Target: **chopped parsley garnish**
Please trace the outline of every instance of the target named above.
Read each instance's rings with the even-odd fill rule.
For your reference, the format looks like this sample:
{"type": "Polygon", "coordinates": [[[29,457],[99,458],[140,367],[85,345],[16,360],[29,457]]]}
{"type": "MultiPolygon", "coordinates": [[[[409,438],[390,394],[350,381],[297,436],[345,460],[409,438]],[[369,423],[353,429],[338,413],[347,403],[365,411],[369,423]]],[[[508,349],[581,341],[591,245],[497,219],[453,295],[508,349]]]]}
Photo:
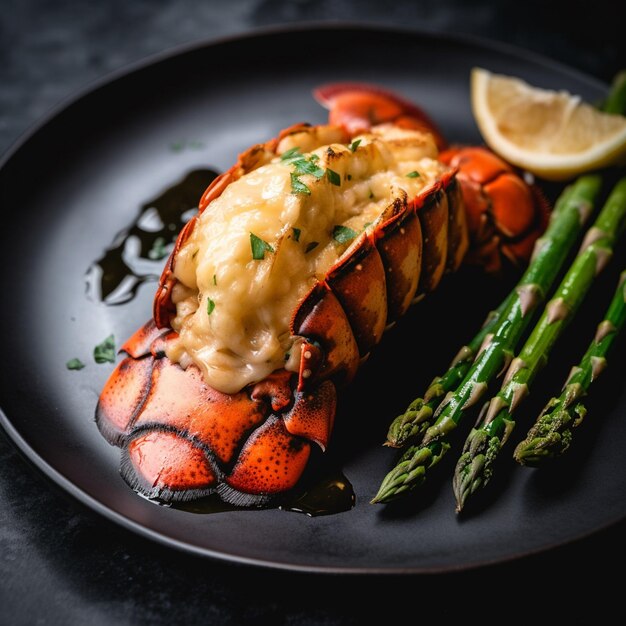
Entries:
{"type": "Polygon", "coordinates": [[[327,167],[326,172],[327,177],[331,184],[338,186],[340,186],[341,182],[341,179],[339,174],[327,167]]]}
{"type": "Polygon", "coordinates": [[[303,155],[299,147],[295,147],[288,150],[280,157],[281,161],[294,166],[294,170],[291,174],[291,183],[292,193],[310,195],[312,190],[304,183],[300,180],[300,176],[305,175],[310,175],[319,180],[325,175],[326,170],[318,166],[319,156],[314,154],[310,155],[308,158],[303,155]]]}
{"type": "Polygon", "coordinates": [[[114,335],[112,334],[99,344],[95,346],[93,353],[94,359],[99,364],[110,362],[111,363],[115,363],[115,342],[114,335]]]}
{"type": "Polygon", "coordinates": [[[306,245],[305,254],[311,251],[319,245],[319,242],[315,241],[313,241],[306,245]]]}
{"type": "Polygon", "coordinates": [[[250,235],[250,239],[252,254],[252,258],[255,260],[264,260],[266,252],[275,252],[271,245],[251,232],[250,235]]]}
{"type": "Polygon", "coordinates": [[[292,162],[295,167],[295,173],[298,175],[309,174],[313,176],[318,179],[322,178],[324,175],[324,169],[321,168],[313,161],[302,158],[292,162]]]}
{"type": "Polygon", "coordinates": [[[148,252],[148,257],[152,260],[159,260],[163,258],[168,255],[167,246],[165,238],[161,237],[157,237],[153,243],[152,248],[148,252]]]}
{"type": "Polygon", "coordinates": [[[406,174],[406,177],[411,178],[415,178],[420,177],[420,174],[416,171],[415,170],[406,174]]]}
{"type": "Polygon", "coordinates": [[[213,274],[213,283],[216,287],[217,285],[217,283],[216,274],[213,274]]]}
{"type": "Polygon", "coordinates": [[[310,195],[311,191],[307,185],[300,180],[297,174],[291,172],[291,181],[292,193],[310,195]]]}
{"type": "Polygon", "coordinates": [[[301,231],[301,229],[293,227],[292,228],[294,241],[299,242],[301,231]]]}
{"type": "Polygon", "coordinates": [[[347,173],[345,177],[347,181],[351,181],[352,179],[352,175],[347,173]]]}
{"type": "Polygon", "coordinates": [[[79,370],[84,369],[85,365],[80,359],[76,358],[71,358],[73,359],[68,360],[66,364],[67,369],[70,370],[79,370]]]}
{"type": "Polygon", "coordinates": [[[216,305],[215,306],[215,302],[210,298],[208,298],[207,301],[207,314],[210,316],[214,310],[216,305]]]}
{"type": "Polygon", "coordinates": [[[343,244],[347,243],[356,237],[358,234],[356,231],[348,227],[341,225],[335,225],[333,229],[332,235],[336,242],[343,244]]]}
{"type": "Polygon", "coordinates": [[[349,147],[352,152],[355,152],[362,140],[361,139],[357,139],[351,143],[349,147]]]}
{"type": "Polygon", "coordinates": [[[370,222],[365,222],[363,226],[363,230],[365,230],[374,222],[368,221],[370,222]]]}
{"type": "Polygon", "coordinates": [[[292,159],[303,157],[299,147],[296,146],[288,150],[280,156],[281,161],[288,161],[292,159]]]}

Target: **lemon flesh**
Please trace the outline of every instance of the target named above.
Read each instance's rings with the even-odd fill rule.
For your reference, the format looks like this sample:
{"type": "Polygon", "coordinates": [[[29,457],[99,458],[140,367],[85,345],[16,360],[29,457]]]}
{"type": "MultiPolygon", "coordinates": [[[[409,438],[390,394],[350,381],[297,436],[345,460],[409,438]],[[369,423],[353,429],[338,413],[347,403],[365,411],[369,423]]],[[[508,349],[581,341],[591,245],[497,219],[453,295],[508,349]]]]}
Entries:
{"type": "Polygon", "coordinates": [[[483,138],[490,148],[507,161],[541,177],[552,180],[564,180],[584,172],[617,163],[626,158],[626,117],[601,112],[569,92],[547,90],[534,87],[517,78],[495,74],[480,68],[473,68],[471,75],[471,100],[473,113],[483,138]]]}

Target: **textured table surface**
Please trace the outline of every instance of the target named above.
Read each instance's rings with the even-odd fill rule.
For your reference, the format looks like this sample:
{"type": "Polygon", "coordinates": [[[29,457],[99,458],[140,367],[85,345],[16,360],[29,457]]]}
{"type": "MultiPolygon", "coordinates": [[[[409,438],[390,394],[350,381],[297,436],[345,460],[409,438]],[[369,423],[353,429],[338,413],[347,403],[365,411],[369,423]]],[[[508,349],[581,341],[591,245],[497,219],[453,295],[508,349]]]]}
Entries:
{"type": "MultiPolygon", "coordinates": [[[[65,497],[25,463],[6,440],[0,436],[0,624],[60,624],[213,623],[358,624],[374,619],[392,619],[402,599],[424,606],[415,618],[459,616],[495,597],[505,600],[513,580],[521,579],[523,590],[510,596],[525,599],[514,614],[527,614],[532,622],[545,623],[544,618],[571,618],[571,623],[598,623],[603,612],[612,609],[624,616],[623,602],[611,592],[609,569],[622,567],[626,546],[623,523],[567,546],[518,561],[471,572],[424,577],[353,578],[273,572],[197,559],[162,548],[117,527],[65,497]],[[605,592],[584,590],[589,579],[606,586],[605,592]],[[541,610],[528,606],[534,597],[541,610]]],[[[525,4],[469,0],[394,2],[331,0],[235,0],[199,3],[191,0],[74,2],[66,0],[0,1],[0,153],[7,149],[18,136],[59,102],[115,69],[180,44],[244,32],[257,27],[305,21],[341,20],[394,25],[437,31],[481,35],[521,46],[556,59],[608,82],[626,63],[626,40],[620,31],[625,11],[619,2],[595,1],[592,12],[585,2],[551,2],[528,0],[525,4]]],[[[491,609],[488,621],[501,619],[491,609]]]]}

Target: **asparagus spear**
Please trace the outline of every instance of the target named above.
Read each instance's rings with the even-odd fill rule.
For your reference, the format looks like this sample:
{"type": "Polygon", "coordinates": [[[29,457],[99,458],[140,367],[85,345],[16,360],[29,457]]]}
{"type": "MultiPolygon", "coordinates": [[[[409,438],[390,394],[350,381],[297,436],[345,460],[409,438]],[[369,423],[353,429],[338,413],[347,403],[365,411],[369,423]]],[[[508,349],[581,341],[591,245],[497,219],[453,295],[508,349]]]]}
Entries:
{"type": "Polygon", "coordinates": [[[493,472],[493,463],[501,448],[508,439],[515,425],[512,415],[523,399],[528,395],[530,387],[537,374],[546,363],[552,348],[568,322],[572,319],[598,273],[603,269],[610,258],[615,244],[626,224],[626,177],[616,184],[595,223],[588,231],[578,254],[519,354],[510,364],[502,388],[485,407],[478,424],[471,430],[455,470],[453,486],[457,502],[457,511],[461,510],[468,497],[487,484],[493,472]]]}
{"type": "MultiPolygon", "coordinates": [[[[505,310],[509,310],[513,299],[518,297],[514,290],[505,299],[496,310],[490,312],[481,329],[475,337],[467,344],[462,347],[452,361],[447,371],[441,376],[436,376],[425,392],[423,397],[419,397],[411,403],[403,413],[394,419],[389,428],[385,445],[396,448],[402,447],[411,440],[419,440],[432,424],[432,419],[436,409],[445,395],[456,388],[464,379],[485,340],[488,335],[493,335],[502,319],[502,315],[505,310]]],[[[567,200],[572,187],[568,187],[560,196],[554,208],[554,214],[559,212],[567,200]]]]}
{"type": "Polygon", "coordinates": [[[476,358],[455,390],[448,393],[434,415],[436,421],[425,429],[421,444],[409,447],[396,466],[385,477],[372,503],[387,502],[418,486],[424,481],[427,469],[436,464],[449,448],[446,438],[459,422],[466,410],[477,402],[487,389],[488,385],[507,365],[515,348],[531,318],[531,314],[548,292],[569,252],[577,240],[590,213],[601,186],[601,178],[596,175],[582,176],[566,191],[562,201],[557,203],[546,232],[536,243],[531,262],[502,311],[500,318],[491,333],[487,334],[476,358]]]}
{"type": "Polygon", "coordinates": [[[504,300],[496,310],[490,312],[481,329],[473,339],[461,348],[451,363],[448,370],[441,376],[437,376],[430,384],[425,393],[423,398],[417,398],[407,407],[406,411],[394,419],[389,428],[385,445],[396,448],[402,447],[411,440],[423,435],[426,429],[432,425],[432,417],[437,407],[446,393],[454,389],[464,378],[484,341],[486,336],[493,333],[501,319],[502,313],[510,303],[511,298],[517,295],[513,293],[504,300]]]}
{"type": "Polygon", "coordinates": [[[617,74],[614,80],[606,101],[602,106],[602,110],[607,113],[617,114],[621,114],[623,115],[626,110],[626,69],[617,74]]]}
{"type": "Polygon", "coordinates": [[[616,291],[603,321],[599,324],[594,338],[578,366],[574,367],[566,381],[560,396],[551,398],[536,422],[529,431],[526,438],[516,446],[514,457],[521,465],[538,466],[547,459],[551,459],[561,455],[569,448],[572,436],[572,430],[580,424],[586,415],[586,409],[579,399],[588,392],[590,387],[607,365],[606,357],[618,335],[626,323],[626,269],[622,274],[616,291]]]}

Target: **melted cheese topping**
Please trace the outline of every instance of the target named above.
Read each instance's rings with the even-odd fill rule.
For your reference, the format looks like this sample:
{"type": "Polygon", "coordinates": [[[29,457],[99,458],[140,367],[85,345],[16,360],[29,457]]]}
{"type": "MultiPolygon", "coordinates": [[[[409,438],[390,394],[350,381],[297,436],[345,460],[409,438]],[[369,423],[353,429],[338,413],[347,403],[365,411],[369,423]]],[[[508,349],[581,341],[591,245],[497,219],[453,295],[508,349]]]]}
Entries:
{"type": "Polygon", "coordinates": [[[203,212],[187,242],[181,247],[175,262],[175,275],[178,281],[172,293],[177,313],[171,324],[180,335],[168,348],[168,357],[184,367],[193,362],[199,367],[209,385],[223,392],[232,393],[282,367],[296,371],[299,366],[299,342],[290,333],[290,320],[298,303],[318,279],[323,279],[329,269],[350,246],[350,234],[369,229],[396,197],[415,197],[447,168],[436,161],[436,149],[430,136],[417,132],[382,126],[356,138],[361,142],[354,151],[346,144],[332,143],[317,147],[310,145],[325,135],[333,138],[333,132],[321,133],[318,128],[286,137],[277,148],[280,154],[297,147],[303,150],[303,158],[325,171],[297,176],[311,193],[294,193],[292,175],[297,168],[291,160],[275,157],[232,183],[203,212]],[[251,234],[263,240],[273,251],[266,250],[262,260],[254,260],[251,245],[251,234]]]}

